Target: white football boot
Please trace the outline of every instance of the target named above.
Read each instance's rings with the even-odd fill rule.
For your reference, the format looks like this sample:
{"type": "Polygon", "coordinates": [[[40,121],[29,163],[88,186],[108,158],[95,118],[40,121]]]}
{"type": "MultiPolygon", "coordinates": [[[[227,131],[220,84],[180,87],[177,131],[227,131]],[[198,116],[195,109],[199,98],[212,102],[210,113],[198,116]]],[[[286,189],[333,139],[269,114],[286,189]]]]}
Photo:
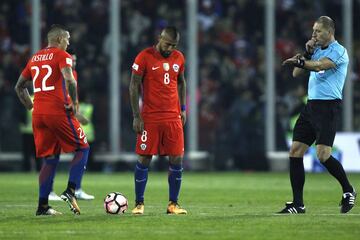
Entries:
{"type": "Polygon", "coordinates": [[[52,193],[51,191],[48,197],[48,200],[51,201],[62,201],[62,200],[56,193],[52,191],[52,193]]]}
{"type": "Polygon", "coordinates": [[[84,191],[82,189],[78,189],[76,190],[75,191],[75,197],[79,200],[92,200],[96,198],[92,195],[88,194],[84,191]]]}

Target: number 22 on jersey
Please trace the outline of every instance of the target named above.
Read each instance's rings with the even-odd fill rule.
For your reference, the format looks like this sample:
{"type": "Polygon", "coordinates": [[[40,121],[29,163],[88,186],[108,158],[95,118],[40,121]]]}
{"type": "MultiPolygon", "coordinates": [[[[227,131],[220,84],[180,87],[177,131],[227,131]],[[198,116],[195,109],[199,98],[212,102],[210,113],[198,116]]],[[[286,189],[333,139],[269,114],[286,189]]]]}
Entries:
{"type": "Polygon", "coordinates": [[[47,87],[46,82],[51,75],[52,73],[52,69],[50,65],[43,65],[42,64],[41,69],[37,66],[33,66],[32,65],[31,70],[35,70],[35,74],[33,79],[33,83],[34,93],[36,92],[45,91],[50,91],[55,89],[55,87],[53,86],[48,86],[47,87]],[[47,71],[45,75],[41,80],[41,88],[34,87],[37,80],[40,73],[40,71],[47,71]]]}

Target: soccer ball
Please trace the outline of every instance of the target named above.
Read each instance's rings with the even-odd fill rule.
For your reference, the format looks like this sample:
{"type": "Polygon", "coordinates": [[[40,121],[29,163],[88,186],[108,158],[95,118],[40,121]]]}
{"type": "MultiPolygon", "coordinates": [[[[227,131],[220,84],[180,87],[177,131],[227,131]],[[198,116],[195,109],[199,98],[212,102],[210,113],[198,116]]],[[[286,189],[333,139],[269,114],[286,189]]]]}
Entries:
{"type": "Polygon", "coordinates": [[[118,192],[112,192],[108,194],[107,195],[104,200],[104,208],[107,214],[123,214],[128,208],[128,201],[127,199],[122,193],[118,192]]]}

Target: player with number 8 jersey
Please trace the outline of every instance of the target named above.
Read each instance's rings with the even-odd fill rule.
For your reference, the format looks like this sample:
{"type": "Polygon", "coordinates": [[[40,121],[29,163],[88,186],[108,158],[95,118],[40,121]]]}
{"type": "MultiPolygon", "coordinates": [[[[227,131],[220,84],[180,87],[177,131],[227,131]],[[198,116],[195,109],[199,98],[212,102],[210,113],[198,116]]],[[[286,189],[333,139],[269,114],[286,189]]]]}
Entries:
{"type": "Polygon", "coordinates": [[[182,164],[184,149],[184,144],[183,127],[186,121],[186,83],[184,75],[184,68],[185,60],[183,54],[179,51],[175,49],[180,39],[180,35],[176,28],[170,26],[163,29],[159,37],[158,43],[154,46],[145,49],[138,54],[132,66],[132,75],[129,89],[130,93],[131,106],[133,111],[133,128],[137,135],[136,152],[139,158],[135,170],[135,207],[132,212],[134,214],[144,214],[144,195],[148,172],[148,167],[153,155],[165,155],[169,156],[169,174],[168,178],[169,188],[169,201],[167,213],[172,214],[187,214],[186,210],[179,207],[177,202],[180,189],[182,172],[182,164]],[[140,94],[142,94],[142,107],[141,112],[139,105],[140,94]]]}
{"type": "Polygon", "coordinates": [[[143,120],[147,126],[138,138],[136,149],[137,154],[145,154],[178,155],[183,154],[184,145],[183,144],[183,130],[181,122],[181,109],[178,93],[178,77],[184,74],[184,66],[185,62],[183,54],[175,48],[168,57],[164,57],[154,46],[145,49],[139,53],[134,62],[132,68],[132,73],[138,76],[142,76],[142,84],[143,89],[142,96],[143,104],[141,114],[143,120]],[[155,128],[159,128],[157,123],[165,123],[173,122],[175,131],[170,134],[169,138],[176,136],[172,141],[166,142],[168,139],[166,134],[163,139],[160,139],[160,134],[157,130],[151,131],[155,128]]]}
{"type": "Polygon", "coordinates": [[[180,115],[180,105],[178,95],[178,84],[177,79],[179,75],[184,73],[184,62],[185,62],[183,54],[179,50],[174,50],[168,58],[164,58],[159,51],[157,51],[155,47],[149,47],[140,52],[136,58],[133,65],[132,70],[134,74],[143,76],[143,89],[147,90],[143,92],[143,96],[142,117],[145,122],[164,122],[178,120],[180,115]]]}

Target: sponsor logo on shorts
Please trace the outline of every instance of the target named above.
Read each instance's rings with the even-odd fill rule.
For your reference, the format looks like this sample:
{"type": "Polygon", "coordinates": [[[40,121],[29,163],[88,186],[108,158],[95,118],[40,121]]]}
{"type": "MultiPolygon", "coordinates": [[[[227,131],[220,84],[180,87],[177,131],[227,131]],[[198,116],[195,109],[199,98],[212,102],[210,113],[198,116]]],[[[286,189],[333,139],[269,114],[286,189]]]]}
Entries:
{"type": "Polygon", "coordinates": [[[140,145],[141,150],[145,150],[147,146],[145,145],[147,144],[143,143],[140,145]]]}

